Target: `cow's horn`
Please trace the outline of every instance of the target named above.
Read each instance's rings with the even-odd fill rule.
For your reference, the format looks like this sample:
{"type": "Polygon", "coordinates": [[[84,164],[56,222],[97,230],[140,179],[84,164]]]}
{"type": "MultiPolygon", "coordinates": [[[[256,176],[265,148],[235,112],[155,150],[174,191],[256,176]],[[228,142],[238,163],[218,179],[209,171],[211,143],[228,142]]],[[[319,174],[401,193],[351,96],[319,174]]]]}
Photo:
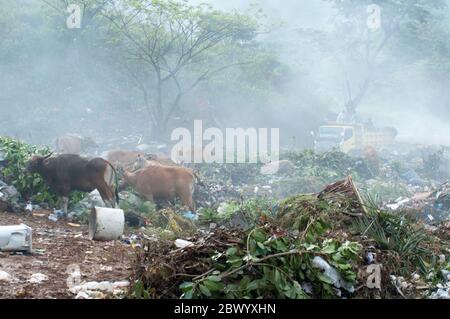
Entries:
{"type": "Polygon", "coordinates": [[[44,159],[44,160],[50,157],[51,155],[52,157],[53,152],[50,153],[42,158],[44,159]]]}

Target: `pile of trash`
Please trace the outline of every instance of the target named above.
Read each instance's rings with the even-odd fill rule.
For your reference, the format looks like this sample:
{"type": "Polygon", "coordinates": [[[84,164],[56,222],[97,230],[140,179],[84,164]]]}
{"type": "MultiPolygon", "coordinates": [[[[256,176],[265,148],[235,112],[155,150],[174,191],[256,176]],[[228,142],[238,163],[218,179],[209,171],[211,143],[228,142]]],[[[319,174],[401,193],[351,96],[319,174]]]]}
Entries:
{"type": "Polygon", "coordinates": [[[416,193],[412,196],[406,197],[401,196],[394,201],[385,205],[386,208],[395,211],[401,211],[401,212],[417,219],[422,220],[431,225],[442,222],[449,221],[450,219],[450,182],[446,182],[434,190],[430,190],[416,193]]]}
{"type": "Polygon", "coordinates": [[[273,225],[268,223],[249,230],[219,228],[203,236],[198,235],[190,240],[190,244],[184,247],[172,249],[170,244],[150,243],[138,257],[136,265],[140,265],[135,275],[137,282],[131,291],[132,297],[169,298],[229,298],[257,297],[270,298],[300,298],[332,296],[336,294],[346,294],[354,291],[353,285],[356,275],[353,260],[355,260],[360,247],[357,243],[346,242],[342,244],[335,241],[324,241],[318,246],[304,243],[297,237],[273,225]],[[339,267],[345,271],[335,271],[339,267]]]}
{"type": "Polygon", "coordinates": [[[162,209],[157,212],[150,217],[148,221],[148,225],[144,231],[145,235],[153,236],[159,238],[172,240],[180,236],[190,236],[194,234],[197,230],[197,226],[193,221],[172,209],[162,209]]]}
{"type": "MultiPolygon", "coordinates": [[[[426,177],[416,162],[401,167],[394,158],[377,165],[363,158],[354,158],[339,152],[317,154],[310,151],[283,154],[281,161],[264,164],[193,164],[202,182],[197,184],[194,197],[198,210],[193,212],[183,210],[180,205],[146,201],[130,189],[120,192],[120,206],[125,214],[126,225],[135,228],[122,237],[122,243],[134,246],[137,255],[131,284],[106,282],[88,282],[72,288],[72,293],[79,298],[98,298],[121,295],[125,290],[128,297],[139,298],[448,298],[450,291],[449,276],[450,182],[441,184],[426,177]]],[[[0,162],[9,161],[9,165],[0,170],[3,175],[0,185],[0,209],[7,210],[21,209],[34,214],[54,206],[53,198],[40,180],[20,175],[28,156],[36,148],[4,138],[0,143],[3,154],[0,162]]],[[[84,196],[72,195],[69,218],[85,224],[92,207],[104,205],[98,190],[84,196]]],[[[63,216],[60,210],[48,212],[48,218],[56,222],[63,216]]],[[[145,151],[152,146],[141,145],[145,151]]]]}
{"type": "MultiPolygon", "coordinates": [[[[329,185],[321,192],[314,194],[293,196],[279,203],[275,214],[254,214],[256,220],[248,227],[217,226],[198,230],[194,236],[176,240],[156,240],[144,241],[143,248],[138,250],[130,296],[136,298],[399,298],[407,297],[418,298],[441,296],[448,280],[442,276],[449,265],[448,244],[426,231],[422,225],[413,222],[405,217],[382,211],[363,199],[352,178],[348,178],[329,185]]],[[[236,214],[230,214],[230,220],[236,214]]]]}
{"type": "Polygon", "coordinates": [[[369,179],[375,177],[377,174],[378,169],[372,167],[369,161],[360,157],[352,157],[340,151],[333,151],[322,153],[317,153],[311,150],[306,150],[301,152],[288,152],[282,155],[283,158],[292,161],[295,166],[295,175],[302,176],[320,176],[328,182],[343,178],[348,175],[351,175],[360,179],[369,179]]]}
{"type": "Polygon", "coordinates": [[[75,299],[104,299],[110,297],[115,297],[117,298],[125,294],[127,287],[131,284],[127,281],[121,281],[113,282],[105,281],[99,282],[94,281],[90,282],[86,282],[69,288],[69,292],[75,295],[75,299]]]}
{"type": "Polygon", "coordinates": [[[351,174],[357,176],[358,180],[367,180],[376,176],[376,170],[371,169],[369,162],[362,158],[353,158],[341,152],[330,152],[319,154],[312,151],[282,153],[281,160],[264,164],[260,163],[256,164],[196,164],[191,167],[198,171],[205,186],[197,186],[194,195],[198,207],[210,207],[215,204],[233,199],[268,196],[278,199],[300,193],[315,193],[321,190],[327,184],[351,174]]]}
{"type": "Polygon", "coordinates": [[[1,180],[0,181],[0,210],[3,211],[8,211],[15,212],[21,209],[21,208],[18,202],[20,194],[14,186],[6,184],[6,183],[1,180]]]}

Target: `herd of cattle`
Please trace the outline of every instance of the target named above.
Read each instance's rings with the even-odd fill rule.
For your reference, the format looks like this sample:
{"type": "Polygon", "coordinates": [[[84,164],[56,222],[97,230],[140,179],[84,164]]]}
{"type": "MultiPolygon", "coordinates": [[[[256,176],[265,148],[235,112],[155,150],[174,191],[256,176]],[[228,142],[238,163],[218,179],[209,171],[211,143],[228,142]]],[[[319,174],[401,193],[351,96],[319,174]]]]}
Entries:
{"type": "Polygon", "coordinates": [[[111,150],[107,152],[105,158],[99,157],[83,157],[78,155],[90,147],[97,147],[92,139],[69,135],[56,139],[56,149],[57,155],[49,154],[45,156],[35,155],[28,161],[27,168],[28,173],[36,173],[40,175],[60,200],[62,210],[67,214],[69,193],[75,191],[90,192],[97,189],[102,199],[107,207],[116,207],[119,203],[119,190],[127,186],[131,187],[146,199],[150,201],[159,200],[172,200],[178,197],[184,206],[188,207],[191,211],[195,211],[195,205],[193,200],[194,182],[198,177],[193,170],[179,166],[168,158],[154,155],[147,155],[143,152],[122,150],[111,150]]]}
{"type": "MultiPolygon", "coordinates": [[[[184,206],[188,207],[191,211],[195,211],[195,205],[193,200],[194,182],[202,184],[198,177],[193,170],[178,165],[166,156],[146,154],[142,151],[110,150],[104,153],[102,157],[81,157],[80,153],[87,153],[89,149],[97,149],[98,145],[92,139],[75,135],[66,135],[56,139],[55,148],[57,155],[52,156],[53,153],[43,156],[34,155],[29,161],[27,167],[27,172],[40,174],[53,192],[59,197],[63,211],[67,214],[69,193],[75,191],[90,192],[97,189],[107,207],[117,207],[119,200],[118,192],[126,186],[134,188],[141,196],[150,201],[159,200],[172,200],[178,197],[184,206]]],[[[380,162],[377,152],[372,147],[364,149],[364,156],[368,161],[373,169],[379,170],[380,162]]]]}

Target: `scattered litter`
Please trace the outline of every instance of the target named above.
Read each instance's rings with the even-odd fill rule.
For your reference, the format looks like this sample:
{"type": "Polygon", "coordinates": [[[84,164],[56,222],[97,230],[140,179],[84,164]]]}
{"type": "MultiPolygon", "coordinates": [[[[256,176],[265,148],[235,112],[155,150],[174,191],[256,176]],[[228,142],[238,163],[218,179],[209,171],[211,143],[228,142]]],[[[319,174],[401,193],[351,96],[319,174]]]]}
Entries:
{"type": "Polygon", "coordinates": [[[70,222],[66,224],[72,227],[78,227],[76,228],[81,227],[81,225],[76,223],[70,223],[70,222]]]}
{"type": "Polygon", "coordinates": [[[102,266],[100,269],[103,271],[108,271],[109,272],[113,270],[112,266],[102,266]]]}
{"type": "Polygon", "coordinates": [[[69,288],[69,292],[76,295],[75,299],[103,299],[108,296],[114,295],[118,295],[124,293],[126,288],[131,284],[127,281],[121,281],[113,282],[105,281],[99,282],[93,281],[91,282],[87,282],[80,285],[69,288]]]}
{"type": "Polygon", "coordinates": [[[49,214],[43,213],[37,213],[33,212],[32,215],[32,216],[37,217],[44,217],[48,215],[49,214]]]}
{"type": "Polygon", "coordinates": [[[56,222],[61,218],[65,216],[65,215],[64,211],[55,209],[48,217],[49,220],[56,222]]]}
{"type": "Polygon", "coordinates": [[[32,277],[28,280],[31,284],[32,283],[38,284],[49,279],[47,275],[40,273],[36,273],[31,276],[32,277]]]}
{"type": "Polygon", "coordinates": [[[175,246],[179,248],[183,248],[190,247],[194,245],[192,242],[181,239],[177,239],[176,241],[175,239],[175,246]]]}
{"type": "Polygon", "coordinates": [[[8,186],[0,186],[0,197],[5,200],[10,200],[19,196],[19,193],[15,187],[11,185],[6,185],[8,186]]]}
{"type": "Polygon", "coordinates": [[[324,275],[328,277],[333,285],[337,288],[341,288],[341,287],[345,289],[351,293],[354,292],[354,288],[352,284],[345,281],[336,270],[336,269],[329,265],[322,257],[318,256],[316,256],[313,260],[312,266],[319,269],[324,271],[324,275]]]}
{"type": "Polygon", "coordinates": [[[182,213],[182,216],[190,220],[194,221],[198,220],[198,215],[190,211],[189,211],[182,213]]]}
{"type": "Polygon", "coordinates": [[[443,289],[441,288],[431,294],[429,298],[432,299],[450,299],[450,289],[443,289]]]}
{"type": "Polygon", "coordinates": [[[0,282],[11,282],[13,280],[12,276],[8,273],[4,271],[1,271],[0,269],[0,282]]]}
{"type": "Polygon", "coordinates": [[[0,226],[0,251],[15,251],[32,252],[32,229],[26,225],[22,224],[20,225],[4,226],[0,226]]]}

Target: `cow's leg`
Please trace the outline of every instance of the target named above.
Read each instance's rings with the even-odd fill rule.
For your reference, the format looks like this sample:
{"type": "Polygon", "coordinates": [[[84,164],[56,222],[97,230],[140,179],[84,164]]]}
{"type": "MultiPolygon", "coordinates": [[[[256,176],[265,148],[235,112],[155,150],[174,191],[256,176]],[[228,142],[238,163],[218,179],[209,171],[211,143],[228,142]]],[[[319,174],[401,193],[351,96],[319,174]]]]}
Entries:
{"type": "Polygon", "coordinates": [[[97,188],[103,201],[104,202],[106,207],[115,208],[116,206],[115,195],[114,193],[108,185],[103,181],[101,181],[99,186],[97,188]]]}
{"type": "Polygon", "coordinates": [[[195,212],[195,204],[193,200],[192,196],[188,196],[190,197],[188,198],[186,203],[189,208],[191,212],[195,212]]]}
{"type": "Polygon", "coordinates": [[[179,194],[182,204],[188,207],[190,211],[195,212],[195,205],[192,196],[192,194],[189,189],[189,191],[184,191],[179,194]]]}
{"type": "Polygon", "coordinates": [[[189,207],[190,211],[195,212],[195,203],[193,200],[194,189],[194,185],[193,181],[192,181],[189,186],[189,188],[185,195],[185,201],[187,206],[189,207]]]}
{"type": "Polygon", "coordinates": [[[67,217],[68,210],[68,208],[70,189],[70,184],[66,183],[61,183],[56,192],[58,196],[61,209],[67,217]]]}
{"type": "Polygon", "coordinates": [[[68,210],[68,206],[69,200],[68,196],[61,196],[60,199],[61,208],[66,216],[67,216],[68,210]]]}
{"type": "Polygon", "coordinates": [[[116,179],[116,171],[109,164],[105,169],[104,173],[103,174],[103,179],[101,182],[100,186],[105,194],[104,202],[108,207],[117,208],[117,202],[115,188],[119,185],[115,185],[116,179]]]}

